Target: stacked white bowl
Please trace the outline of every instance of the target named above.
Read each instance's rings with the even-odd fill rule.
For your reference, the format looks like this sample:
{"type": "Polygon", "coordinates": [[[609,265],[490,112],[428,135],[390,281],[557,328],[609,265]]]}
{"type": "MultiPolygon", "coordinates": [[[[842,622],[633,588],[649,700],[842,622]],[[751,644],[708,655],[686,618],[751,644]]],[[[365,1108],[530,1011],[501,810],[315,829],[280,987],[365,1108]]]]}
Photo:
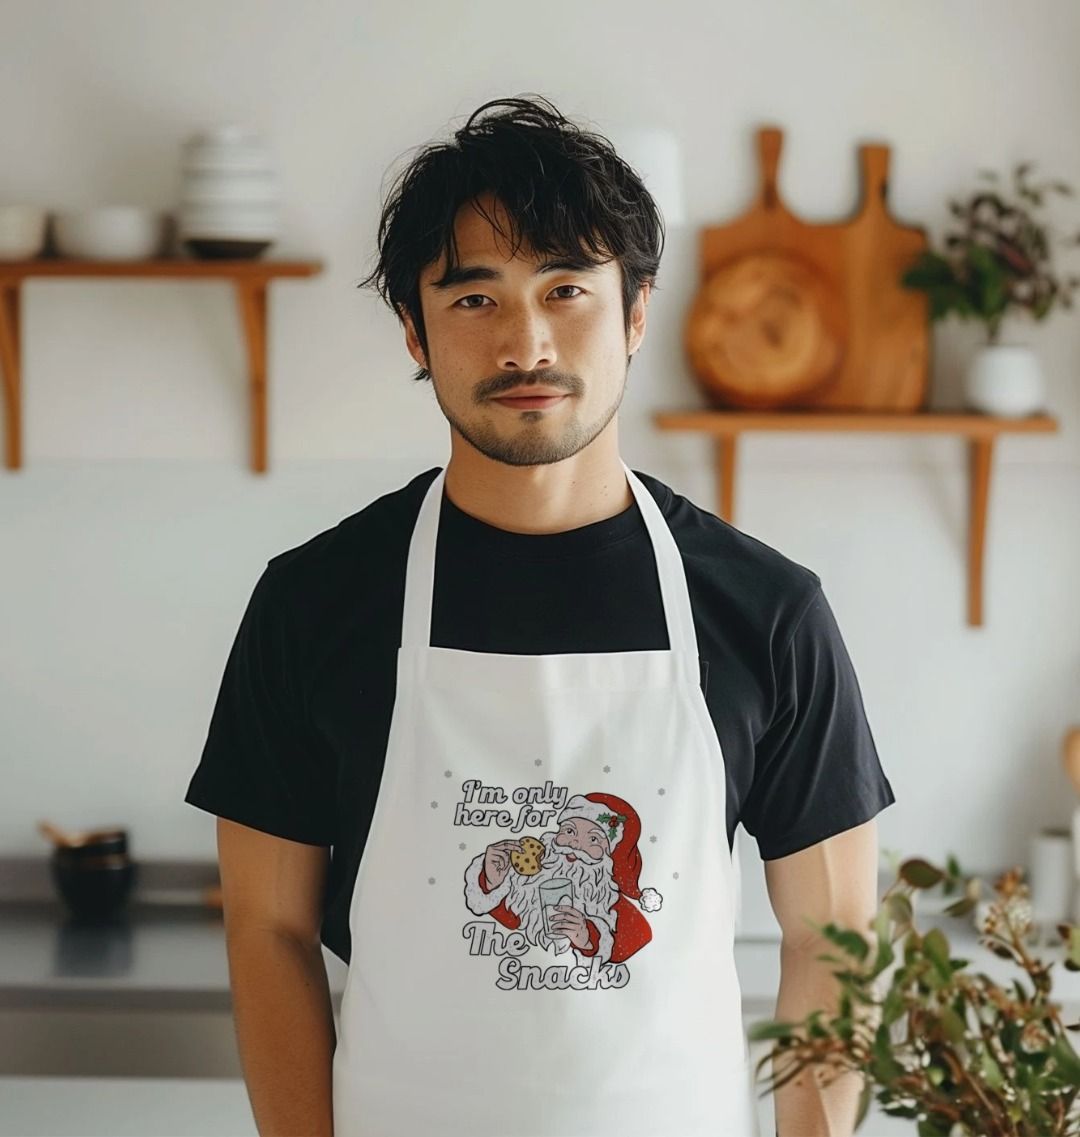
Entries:
{"type": "Polygon", "coordinates": [[[32,204],[10,203],[0,205],[0,261],[11,261],[31,259],[41,254],[45,246],[48,214],[44,207],[32,204]]]}
{"type": "Polygon", "coordinates": [[[172,218],[169,213],[133,205],[111,205],[71,211],[50,212],[43,206],[14,203],[0,206],[0,261],[30,260],[45,254],[48,243],[48,229],[51,222],[56,254],[61,258],[119,261],[144,260],[162,255],[168,243],[172,218]]]}
{"type": "Polygon", "coordinates": [[[134,205],[117,204],[74,211],[57,212],[54,216],[54,233],[57,252],[61,257],[113,261],[136,261],[156,258],[166,252],[170,237],[172,220],[170,213],[134,205]]]}
{"type": "Polygon", "coordinates": [[[189,250],[200,257],[256,257],[279,236],[279,189],[277,171],[265,145],[257,133],[238,125],[231,124],[207,130],[189,137],[182,146],[181,198],[178,214],[178,237],[189,250]]]}

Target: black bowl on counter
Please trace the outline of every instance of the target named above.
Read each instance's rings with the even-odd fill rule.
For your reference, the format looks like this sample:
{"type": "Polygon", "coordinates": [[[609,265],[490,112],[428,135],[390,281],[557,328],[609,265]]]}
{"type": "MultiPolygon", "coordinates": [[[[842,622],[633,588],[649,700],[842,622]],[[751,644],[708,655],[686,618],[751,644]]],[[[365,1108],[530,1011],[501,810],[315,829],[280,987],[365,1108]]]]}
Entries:
{"type": "Polygon", "coordinates": [[[69,843],[57,846],[55,851],[73,859],[106,855],[126,855],[128,851],[128,834],[126,828],[95,830],[69,843]]]}
{"type": "Polygon", "coordinates": [[[56,888],[70,912],[79,919],[92,920],[108,918],[122,908],[128,901],[137,873],[137,865],[124,853],[92,853],[83,848],[55,849],[50,859],[50,872],[56,888]]]}

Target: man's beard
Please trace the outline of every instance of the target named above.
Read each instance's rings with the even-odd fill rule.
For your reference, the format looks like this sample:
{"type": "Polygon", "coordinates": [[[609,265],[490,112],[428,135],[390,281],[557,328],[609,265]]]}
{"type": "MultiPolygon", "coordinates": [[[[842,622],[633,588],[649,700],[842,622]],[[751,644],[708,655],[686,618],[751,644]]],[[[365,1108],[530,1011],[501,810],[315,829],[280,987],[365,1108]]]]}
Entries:
{"type": "Polygon", "coordinates": [[[625,377],[617,399],[592,425],[583,425],[572,410],[566,422],[557,428],[544,425],[540,420],[546,414],[561,414],[561,410],[547,411],[519,411],[514,413],[521,416],[517,425],[500,431],[489,416],[469,423],[457,417],[440,399],[437,385],[433,384],[437,401],[449,423],[467,442],[486,457],[510,466],[534,466],[559,462],[575,455],[591,443],[609,424],[619,409],[626,386],[625,377]]]}
{"type": "Polygon", "coordinates": [[[613,863],[610,854],[604,854],[598,859],[585,859],[585,855],[569,846],[559,846],[554,843],[555,831],[540,836],[545,848],[540,872],[524,878],[511,869],[513,880],[505,902],[507,907],[520,918],[520,929],[529,942],[547,948],[551,939],[545,930],[539,885],[554,879],[569,880],[573,895],[572,906],[587,915],[600,914],[606,919],[614,933],[616,916],[612,909],[619,897],[619,891],[613,880],[613,863]],[[567,854],[572,854],[576,860],[567,861],[567,854]]]}

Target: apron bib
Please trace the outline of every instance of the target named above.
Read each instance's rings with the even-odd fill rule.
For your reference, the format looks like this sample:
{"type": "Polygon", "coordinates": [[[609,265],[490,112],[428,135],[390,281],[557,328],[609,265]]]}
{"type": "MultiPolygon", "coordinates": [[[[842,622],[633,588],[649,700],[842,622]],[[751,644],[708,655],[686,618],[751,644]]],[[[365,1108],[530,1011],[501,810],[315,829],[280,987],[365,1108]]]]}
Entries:
{"type": "Polygon", "coordinates": [[[395,701],[379,793],[350,903],[351,954],[332,1069],[335,1137],[681,1137],[759,1137],[733,946],[739,875],[726,838],[724,757],[700,687],[700,667],[688,588],[675,540],[649,490],[622,464],[654,546],[670,650],[529,655],[474,652],[430,646],[436,541],[446,470],[433,479],[419,510],[408,553],[395,701]]]}

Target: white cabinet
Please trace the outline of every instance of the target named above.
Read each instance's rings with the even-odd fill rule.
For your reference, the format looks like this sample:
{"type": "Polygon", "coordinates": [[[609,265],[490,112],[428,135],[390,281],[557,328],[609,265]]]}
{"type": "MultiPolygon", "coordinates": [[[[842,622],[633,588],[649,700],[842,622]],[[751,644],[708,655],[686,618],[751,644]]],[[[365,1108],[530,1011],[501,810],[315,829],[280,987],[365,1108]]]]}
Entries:
{"type": "Polygon", "coordinates": [[[0,1077],[0,1137],[178,1137],[258,1137],[243,1080],[213,1079],[0,1077]]]}
{"type": "Polygon", "coordinates": [[[242,1077],[231,1012],[164,1010],[89,1010],[38,1008],[0,1010],[0,1075],[44,1075],[66,1077],[206,1078],[242,1077]]]}

